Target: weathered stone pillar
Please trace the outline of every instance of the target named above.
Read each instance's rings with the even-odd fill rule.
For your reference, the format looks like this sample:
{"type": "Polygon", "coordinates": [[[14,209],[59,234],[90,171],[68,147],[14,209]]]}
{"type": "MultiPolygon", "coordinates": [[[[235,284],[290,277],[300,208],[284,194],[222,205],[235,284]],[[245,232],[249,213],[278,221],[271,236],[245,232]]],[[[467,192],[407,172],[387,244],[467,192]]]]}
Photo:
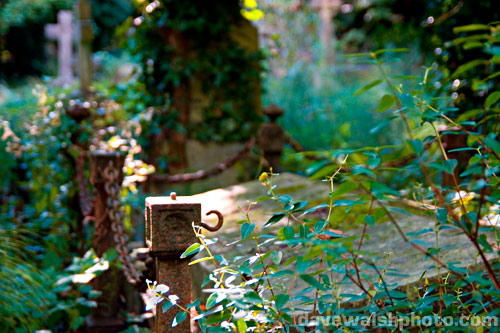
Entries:
{"type": "Polygon", "coordinates": [[[285,142],[285,133],[283,129],[280,125],[276,124],[276,120],[284,113],[284,110],[274,104],[272,104],[263,109],[263,113],[270,118],[270,123],[263,123],[259,129],[258,140],[259,146],[268,164],[264,167],[269,170],[271,167],[274,172],[280,172],[280,161],[285,142]]]}
{"type": "MultiPolygon", "coordinates": [[[[156,280],[158,284],[166,284],[170,289],[169,293],[179,296],[178,304],[186,308],[191,301],[191,283],[189,259],[179,259],[182,253],[197,240],[192,228],[192,224],[201,225],[201,204],[193,202],[190,197],[177,197],[173,192],[170,197],[146,197],[146,242],[150,250],[150,254],[155,258],[156,272],[156,280]]],[[[175,328],[170,327],[175,316],[179,312],[177,307],[170,308],[166,313],[162,313],[162,303],[156,307],[155,332],[159,333],[172,332],[187,333],[191,332],[189,316],[175,328]]]]}
{"type": "MultiPolygon", "coordinates": [[[[95,206],[94,211],[95,221],[93,245],[94,250],[97,256],[101,257],[107,250],[116,246],[114,238],[114,234],[111,228],[112,222],[109,215],[108,202],[109,195],[106,190],[106,185],[107,179],[105,175],[105,170],[110,166],[119,172],[118,182],[121,184],[123,177],[124,156],[117,152],[96,151],[91,153],[90,166],[90,176],[91,182],[95,188],[95,206]]],[[[97,307],[92,310],[91,314],[87,319],[87,326],[93,332],[117,332],[123,330],[127,323],[120,313],[121,306],[120,299],[120,294],[121,286],[124,280],[123,275],[119,269],[115,267],[110,268],[92,280],[92,284],[93,288],[103,293],[96,299],[97,303],[97,307]]]]}
{"type": "Polygon", "coordinates": [[[91,17],[91,4],[90,0],[78,0],[78,13],[80,34],[79,47],[79,64],[80,84],[80,88],[82,96],[87,96],[90,92],[90,86],[92,79],[92,61],[91,57],[92,49],[92,43],[93,35],[91,17]]]}

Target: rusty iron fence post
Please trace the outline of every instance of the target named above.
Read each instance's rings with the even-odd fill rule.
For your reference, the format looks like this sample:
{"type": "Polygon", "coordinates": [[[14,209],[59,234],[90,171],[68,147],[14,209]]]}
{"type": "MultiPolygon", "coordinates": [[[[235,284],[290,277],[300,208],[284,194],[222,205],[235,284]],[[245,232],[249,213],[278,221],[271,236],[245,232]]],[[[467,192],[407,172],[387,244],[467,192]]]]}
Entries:
{"type": "Polygon", "coordinates": [[[259,146],[264,156],[264,158],[268,165],[264,165],[268,172],[271,167],[274,172],[280,172],[280,161],[285,143],[285,132],[281,126],[275,123],[277,119],[284,114],[284,110],[274,104],[271,104],[262,111],[270,119],[270,123],[263,123],[259,129],[258,140],[259,146]]]}
{"type": "MultiPolygon", "coordinates": [[[[146,242],[155,261],[156,271],[156,280],[158,284],[166,284],[170,289],[169,293],[179,296],[178,304],[186,308],[191,301],[191,281],[189,259],[180,259],[180,255],[191,245],[197,241],[195,234],[192,228],[192,224],[201,225],[201,204],[191,201],[190,197],[177,197],[173,192],[170,197],[146,197],[146,242]]],[[[177,312],[175,307],[162,314],[162,303],[156,307],[155,333],[174,332],[186,333],[191,332],[190,321],[189,317],[173,329],[171,324],[177,312]]]]}
{"type": "MultiPolygon", "coordinates": [[[[105,187],[107,181],[104,173],[107,168],[111,167],[119,172],[118,181],[120,185],[123,178],[123,174],[124,156],[116,152],[95,151],[91,153],[90,166],[90,176],[91,182],[95,188],[95,225],[94,232],[93,247],[97,256],[101,257],[107,250],[116,246],[116,242],[111,227],[112,222],[110,216],[108,208],[108,202],[109,196],[105,187]]],[[[91,314],[87,319],[87,325],[92,332],[114,332],[121,331],[126,325],[125,319],[121,316],[120,311],[122,305],[120,299],[121,286],[124,279],[120,270],[113,266],[95,278],[92,282],[93,288],[103,293],[96,299],[97,303],[97,307],[92,310],[91,314]]]]}

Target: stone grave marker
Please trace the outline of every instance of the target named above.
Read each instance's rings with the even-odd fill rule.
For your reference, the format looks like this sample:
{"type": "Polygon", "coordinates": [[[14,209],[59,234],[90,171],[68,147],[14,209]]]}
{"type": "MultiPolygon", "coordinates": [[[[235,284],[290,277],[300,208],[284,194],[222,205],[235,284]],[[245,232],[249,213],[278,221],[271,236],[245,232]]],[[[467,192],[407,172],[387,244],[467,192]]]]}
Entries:
{"type": "Polygon", "coordinates": [[[58,12],[57,18],[59,23],[55,24],[49,24],[45,26],[45,37],[52,40],[57,40],[57,44],[58,76],[55,83],[63,85],[73,83],[75,79],[73,75],[72,63],[73,55],[73,41],[74,31],[72,23],[72,12],[68,10],[63,10],[58,12]]]}

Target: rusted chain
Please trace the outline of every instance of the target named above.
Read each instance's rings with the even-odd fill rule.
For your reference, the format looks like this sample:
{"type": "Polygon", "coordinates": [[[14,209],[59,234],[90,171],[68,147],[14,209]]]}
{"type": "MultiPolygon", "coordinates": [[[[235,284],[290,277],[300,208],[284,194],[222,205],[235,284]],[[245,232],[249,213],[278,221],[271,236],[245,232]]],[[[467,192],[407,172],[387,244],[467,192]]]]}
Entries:
{"type": "Polygon", "coordinates": [[[303,146],[297,141],[287,132],[285,132],[285,137],[286,143],[288,143],[292,148],[294,150],[297,152],[304,152],[305,150],[303,146]]]}
{"type": "Polygon", "coordinates": [[[238,153],[230,158],[221,163],[216,165],[212,168],[207,170],[200,170],[196,172],[183,174],[171,175],[155,174],[149,175],[150,179],[155,182],[174,183],[184,183],[207,178],[221,173],[227,169],[231,167],[238,161],[242,159],[249,153],[251,149],[255,144],[255,139],[253,136],[238,153]]]}
{"type": "Polygon", "coordinates": [[[140,283],[139,275],[132,262],[127,248],[128,236],[126,235],[123,223],[124,213],[121,209],[121,202],[120,198],[121,186],[119,183],[119,170],[116,169],[111,161],[110,162],[103,172],[103,175],[106,180],[105,186],[105,190],[108,195],[107,210],[108,208],[108,215],[111,221],[111,228],[114,235],[115,247],[118,254],[119,261],[121,262],[124,274],[129,283],[135,286],[140,283]]]}
{"type": "MultiPolygon", "coordinates": [[[[293,150],[298,153],[302,153],[306,152],[306,151],[302,145],[297,141],[287,132],[285,132],[285,139],[286,143],[290,145],[293,150]]],[[[321,160],[326,159],[325,157],[314,155],[304,155],[304,157],[310,160],[321,160]]]]}

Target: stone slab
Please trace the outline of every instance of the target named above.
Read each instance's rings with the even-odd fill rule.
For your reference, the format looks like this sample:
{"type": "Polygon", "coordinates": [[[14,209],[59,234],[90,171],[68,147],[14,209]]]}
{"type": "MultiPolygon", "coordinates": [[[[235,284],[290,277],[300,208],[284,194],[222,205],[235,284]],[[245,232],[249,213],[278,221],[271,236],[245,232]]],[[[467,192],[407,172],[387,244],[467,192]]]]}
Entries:
{"type": "MultiPolygon", "coordinates": [[[[214,190],[193,196],[193,200],[202,203],[202,219],[213,225],[217,222],[215,218],[205,216],[206,212],[215,209],[220,211],[225,217],[224,227],[216,233],[207,233],[207,237],[219,238],[216,244],[210,247],[213,254],[222,254],[228,258],[243,254],[255,254],[256,250],[251,242],[226,246],[239,238],[241,226],[236,222],[241,220],[250,203],[259,197],[266,194],[266,190],[259,181],[252,181],[247,183],[214,190]]],[[[429,278],[436,275],[438,271],[433,261],[407,243],[398,235],[395,227],[389,221],[367,228],[369,240],[365,240],[362,249],[369,252],[378,253],[379,257],[372,257],[378,265],[384,265],[387,259],[385,281],[392,287],[406,285],[418,281],[424,273],[429,278]]],[[[432,231],[418,237],[420,246],[436,247],[436,238],[442,250],[438,258],[447,263],[453,262],[460,266],[476,265],[481,261],[469,240],[456,229],[443,229],[437,234],[432,231]]],[[[293,174],[284,173],[274,178],[278,194],[289,194],[295,201],[306,200],[315,205],[328,202],[329,189],[325,182],[315,181],[293,174]]],[[[423,214],[395,215],[398,222],[406,234],[429,228],[434,229],[436,222],[433,216],[423,214]]],[[[263,232],[261,227],[279,208],[279,204],[272,201],[265,201],[252,206],[249,214],[253,222],[257,225],[255,232],[263,232]]],[[[193,266],[193,276],[194,286],[199,286],[211,268],[209,261],[193,266]]],[[[359,294],[362,292],[342,275],[336,275],[342,293],[359,294]]],[[[283,262],[291,256],[304,254],[304,249],[293,250],[283,249],[283,262]]],[[[361,235],[361,228],[344,228],[339,226],[346,236],[361,235]]],[[[297,282],[293,286],[293,296],[301,293],[306,287],[303,283],[297,282]]],[[[375,279],[375,270],[365,270],[368,275],[375,279]]],[[[199,290],[194,290],[196,297],[207,297],[199,290]]],[[[267,228],[264,233],[274,232],[272,228],[267,228]]],[[[494,237],[493,232],[488,234],[491,241],[494,237]]],[[[292,264],[286,269],[295,269],[292,264]]],[[[493,253],[489,255],[490,259],[494,257],[493,253]]],[[[439,273],[446,271],[441,268],[439,273]]],[[[357,247],[356,239],[353,244],[357,247]]],[[[283,218],[282,223],[286,223],[283,218]]]]}

